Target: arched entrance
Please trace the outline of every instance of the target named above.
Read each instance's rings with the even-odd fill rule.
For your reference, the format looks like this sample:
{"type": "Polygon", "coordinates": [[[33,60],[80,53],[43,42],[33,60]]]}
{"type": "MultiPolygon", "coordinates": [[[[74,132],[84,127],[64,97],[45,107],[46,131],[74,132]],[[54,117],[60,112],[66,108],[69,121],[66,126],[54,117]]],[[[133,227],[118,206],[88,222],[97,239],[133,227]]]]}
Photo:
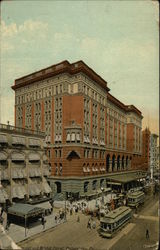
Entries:
{"type": "Polygon", "coordinates": [[[57,193],[61,193],[61,182],[55,182],[57,191],[57,193]]]}
{"type": "Polygon", "coordinates": [[[122,169],[124,169],[124,154],[122,157],[122,169]]]}
{"type": "Polygon", "coordinates": [[[115,155],[113,155],[112,158],[112,173],[114,171],[115,165],[115,155]]]}
{"type": "Polygon", "coordinates": [[[126,169],[128,166],[128,155],[126,158],[126,169]]]}
{"type": "Polygon", "coordinates": [[[87,192],[88,192],[88,190],[89,182],[87,181],[88,182],[84,182],[84,193],[87,192]]]}
{"type": "Polygon", "coordinates": [[[117,170],[120,170],[120,155],[118,155],[117,160],[117,170]]]}
{"type": "Polygon", "coordinates": [[[108,154],[106,158],[106,171],[109,172],[110,162],[110,155],[108,154]]]}

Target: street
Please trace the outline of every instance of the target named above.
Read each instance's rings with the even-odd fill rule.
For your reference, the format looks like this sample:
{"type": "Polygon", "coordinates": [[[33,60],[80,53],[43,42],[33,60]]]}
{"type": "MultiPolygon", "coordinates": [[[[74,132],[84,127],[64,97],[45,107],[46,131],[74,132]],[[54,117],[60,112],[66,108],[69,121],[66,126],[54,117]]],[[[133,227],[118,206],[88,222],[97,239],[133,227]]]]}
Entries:
{"type": "Polygon", "coordinates": [[[20,243],[18,244],[24,249],[30,247],[41,247],[39,246],[48,247],[71,247],[84,248],[88,249],[92,247],[94,249],[101,250],[105,250],[109,249],[114,250],[121,250],[119,249],[128,250],[142,250],[145,245],[154,244],[158,241],[159,236],[158,231],[158,226],[159,222],[158,217],[158,194],[156,197],[152,196],[146,197],[146,201],[143,207],[138,209],[138,214],[133,217],[130,223],[116,234],[114,238],[111,239],[101,238],[96,230],[100,222],[96,219],[94,219],[96,222],[96,229],[91,229],[87,228],[88,216],[84,215],[80,213],[67,216],[67,222],[55,228],[49,230],[34,237],[20,243]],[[147,241],[146,236],[146,229],[150,230],[149,231],[150,237],[147,241]],[[79,214],[80,222],[76,221],[79,214]]]}

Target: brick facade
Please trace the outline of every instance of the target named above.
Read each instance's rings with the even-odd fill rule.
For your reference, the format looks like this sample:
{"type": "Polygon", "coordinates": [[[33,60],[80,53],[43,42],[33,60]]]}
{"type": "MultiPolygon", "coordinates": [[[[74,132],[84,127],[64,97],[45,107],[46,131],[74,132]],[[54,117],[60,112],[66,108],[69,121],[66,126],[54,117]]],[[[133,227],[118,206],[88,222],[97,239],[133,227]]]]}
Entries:
{"type": "Polygon", "coordinates": [[[142,124],[142,114],[135,106],[123,104],[109,93],[108,83],[82,61],[71,64],[67,61],[52,66],[16,80],[13,88],[16,96],[15,111],[16,116],[15,121],[16,126],[29,127],[29,122],[25,121],[25,108],[28,103],[31,103],[32,107],[31,123],[32,129],[38,129],[46,132],[46,140],[48,143],[50,160],[52,167],[52,176],[77,176],[81,177],[103,175],[112,172],[119,172],[128,170],[134,168],[138,168],[142,160],[142,134],[141,130],[142,124]],[[21,115],[21,106],[24,107],[21,115]],[[23,120],[21,124],[21,116],[23,120]]]}

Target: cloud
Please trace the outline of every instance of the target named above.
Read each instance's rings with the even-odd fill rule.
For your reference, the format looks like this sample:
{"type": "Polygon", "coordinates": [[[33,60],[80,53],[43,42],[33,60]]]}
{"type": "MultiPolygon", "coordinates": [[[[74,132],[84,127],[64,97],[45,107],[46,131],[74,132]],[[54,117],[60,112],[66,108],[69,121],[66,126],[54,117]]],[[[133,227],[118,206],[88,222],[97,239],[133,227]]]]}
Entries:
{"type": "Polygon", "coordinates": [[[48,24],[40,21],[35,21],[30,19],[25,21],[24,22],[24,23],[20,25],[15,24],[17,23],[12,23],[8,25],[2,20],[1,25],[1,33],[2,37],[7,38],[13,37],[21,33],[27,32],[27,33],[35,31],[43,31],[43,32],[48,29],[48,24]]]}
{"type": "Polygon", "coordinates": [[[17,49],[21,48],[21,44],[26,45],[27,45],[39,39],[39,41],[40,41],[46,37],[46,34],[48,30],[48,23],[46,23],[39,21],[29,19],[23,22],[25,23],[18,25],[16,23],[12,23],[7,25],[2,19],[1,24],[1,42],[2,54],[5,54],[9,52],[13,52],[17,47],[17,49]]]}

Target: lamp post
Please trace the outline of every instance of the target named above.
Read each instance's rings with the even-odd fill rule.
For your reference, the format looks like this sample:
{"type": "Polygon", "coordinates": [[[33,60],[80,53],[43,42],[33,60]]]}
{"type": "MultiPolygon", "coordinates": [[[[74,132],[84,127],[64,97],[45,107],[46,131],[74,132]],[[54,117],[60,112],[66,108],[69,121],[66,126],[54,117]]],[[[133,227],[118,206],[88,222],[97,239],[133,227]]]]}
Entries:
{"type": "Polygon", "coordinates": [[[101,187],[102,195],[102,204],[104,204],[104,189],[105,188],[101,187]]]}

